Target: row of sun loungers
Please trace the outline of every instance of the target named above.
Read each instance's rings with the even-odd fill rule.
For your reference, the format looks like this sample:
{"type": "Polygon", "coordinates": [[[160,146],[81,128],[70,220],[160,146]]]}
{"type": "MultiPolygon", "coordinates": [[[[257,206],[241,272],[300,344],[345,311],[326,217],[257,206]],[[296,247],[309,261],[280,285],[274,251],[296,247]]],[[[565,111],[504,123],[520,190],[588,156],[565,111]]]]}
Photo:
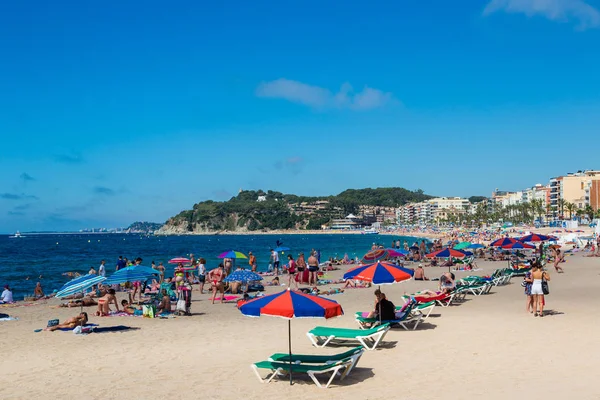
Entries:
{"type": "Polygon", "coordinates": [[[322,348],[330,344],[338,344],[357,343],[359,346],[342,353],[331,355],[312,355],[294,354],[280,353],[273,354],[265,361],[255,363],[251,366],[259,380],[264,383],[270,382],[277,377],[286,377],[290,372],[290,368],[293,374],[307,374],[319,388],[328,388],[337,376],[340,381],[347,377],[356,366],[364,352],[376,350],[392,327],[398,326],[406,330],[416,330],[419,324],[427,320],[436,306],[446,307],[462,302],[467,295],[481,296],[489,293],[492,287],[508,284],[513,274],[507,269],[498,269],[488,278],[473,276],[460,279],[455,289],[450,293],[440,295],[436,297],[415,294],[411,296],[404,296],[405,305],[397,308],[396,320],[380,321],[375,318],[367,318],[368,313],[358,312],[354,315],[360,329],[339,328],[319,326],[306,333],[313,346],[322,348]],[[260,370],[268,370],[269,374],[265,378],[261,377],[260,370]],[[328,379],[323,383],[317,378],[322,375],[328,379]]]}

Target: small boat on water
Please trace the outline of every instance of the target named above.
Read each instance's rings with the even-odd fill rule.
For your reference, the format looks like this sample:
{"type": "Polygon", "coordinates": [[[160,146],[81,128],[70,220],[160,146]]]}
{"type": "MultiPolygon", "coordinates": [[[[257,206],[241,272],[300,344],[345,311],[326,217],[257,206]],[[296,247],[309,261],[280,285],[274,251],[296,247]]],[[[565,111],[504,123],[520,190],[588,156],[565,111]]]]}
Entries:
{"type": "Polygon", "coordinates": [[[22,234],[18,231],[13,235],[8,237],[11,238],[23,238],[26,236],[20,235],[22,234]]]}
{"type": "Polygon", "coordinates": [[[379,234],[379,231],[374,228],[367,228],[362,231],[362,234],[379,234]]]}

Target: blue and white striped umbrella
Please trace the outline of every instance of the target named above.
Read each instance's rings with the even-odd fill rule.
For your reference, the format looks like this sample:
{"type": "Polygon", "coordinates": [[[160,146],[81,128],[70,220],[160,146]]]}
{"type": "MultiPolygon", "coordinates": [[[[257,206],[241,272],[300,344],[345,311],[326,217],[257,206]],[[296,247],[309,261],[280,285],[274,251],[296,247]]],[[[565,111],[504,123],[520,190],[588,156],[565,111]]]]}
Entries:
{"type": "Polygon", "coordinates": [[[86,275],[88,279],[83,280],[68,286],[62,290],[56,293],[56,297],[59,298],[66,297],[75,294],[84,292],[88,289],[106,280],[106,278],[101,276],[93,275],[86,275]]]}
{"type": "Polygon", "coordinates": [[[157,270],[148,267],[140,266],[131,266],[120,270],[116,272],[107,279],[104,284],[110,285],[115,284],[119,284],[127,282],[145,281],[154,275],[158,275],[160,272],[157,270]]]}
{"type": "Polygon", "coordinates": [[[239,270],[235,271],[224,279],[225,282],[240,282],[244,283],[263,280],[262,276],[251,271],[245,270],[239,270]]]}
{"type": "Polygon", "coordinates": [[[92,275],[88,274],[86,275],[82,275],[75,278],[69,281],[62,286],[58,291],[58,292],[62,291],[68,287],[74,284],[84,281],[98,275],[92,275]]]}

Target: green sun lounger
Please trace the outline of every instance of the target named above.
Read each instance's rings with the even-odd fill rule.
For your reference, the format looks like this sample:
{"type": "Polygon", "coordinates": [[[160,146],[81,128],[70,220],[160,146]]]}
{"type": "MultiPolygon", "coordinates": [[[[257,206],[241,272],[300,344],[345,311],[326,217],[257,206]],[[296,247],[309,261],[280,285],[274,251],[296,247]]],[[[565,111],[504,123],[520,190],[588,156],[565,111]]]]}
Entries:
{"type": "Polygon", "coordinates": [[[358,341],[366,350],[375,350],[375,349],[383,339],[390,328],[390,324],[385,324],[369,329],[353,329],[341,328],[317,327],[308,332],[307,335],[312,344],[317,347],[324,347],[332,342],[358,341]]]}
{"type": "MultiPolygon", "coordinates": [[[[342,381],[351,369],[353,364],[352,358],[348,358],[336,362],[332,364],[299,364],[293,363],[291,366],[292,374],[307,374],[319,388],[328,388],[335,377],[339,374],[342,381]],[[325,374],[330,373],[331,375],[325,385],[321,384],[318,379],[317,375],[325,374]]],[[[285,376],[290,370],[290,364],[285,362],[266,361],[262,361],[250,365],[261,383],[268,383],[278,376],[285,376]],[[269,375],[263,379],[258,371],[261,369],[266,369],[272,371],[269,375]]]]}
{"type": "Polygon", "coordinates": [[[355,319],[361,329],[366,329],[369,327],[377,326],[383,323],[387,323],[391,326],[397,325],[408,331],[409,329],[407,324],[414,323],[413,330],[415,330],[422,319],[422,313],[413,311],[417,302],[412,301],[407,305],[405,305],[405,309],[400,315],[399,313],[402,308],[396,307],[396,318],[393,320],[387,320],[379,321],[378,318],[367,318],[363,312],[357,312],[355,315],[355,319]]]}
{"type": "MultiPolygon", "coordinates": [[[[348,375],[356,365],[364,352],[364,348],[360,346],[342,353],[330,355],[314,355],[292,354],[291,360],[295,363],[306,364],[330,364],[350,358],[352,360],[352,364],[347,372],[348,375]]],[[[278,362],[290,362],[290,355],[287,353],[275,353],[269,357],[269,361],[278,362]]]]}

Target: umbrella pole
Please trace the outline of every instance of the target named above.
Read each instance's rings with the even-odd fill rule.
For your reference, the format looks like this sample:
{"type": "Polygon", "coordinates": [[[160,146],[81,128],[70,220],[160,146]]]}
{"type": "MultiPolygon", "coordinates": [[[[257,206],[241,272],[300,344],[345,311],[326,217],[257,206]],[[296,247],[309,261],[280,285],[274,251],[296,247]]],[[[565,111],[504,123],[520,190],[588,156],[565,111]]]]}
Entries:
{"type": "MultiPolygon", "coordinates": [[[[379,313],[378,313],[380,325],[379,323],[380,326],[382,322],[381,301],[381,299],[380,298],[378,302],[379,306],[379,313]]],[[[378,289],[380,292],[381,293],[380,289],[381,287],[379,284],[378,289]]]]}
{"type": "Polygon", "coordinates": [[[293,383],[292,382],[292,365],[293,365],[291,345],[291,320],[288,320],[288,338],[289,354],[289,358],[290,368],[289,372],[290,378],[290,387],[293,383]]]}

